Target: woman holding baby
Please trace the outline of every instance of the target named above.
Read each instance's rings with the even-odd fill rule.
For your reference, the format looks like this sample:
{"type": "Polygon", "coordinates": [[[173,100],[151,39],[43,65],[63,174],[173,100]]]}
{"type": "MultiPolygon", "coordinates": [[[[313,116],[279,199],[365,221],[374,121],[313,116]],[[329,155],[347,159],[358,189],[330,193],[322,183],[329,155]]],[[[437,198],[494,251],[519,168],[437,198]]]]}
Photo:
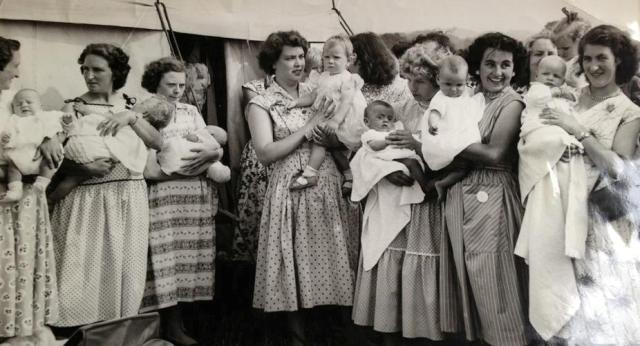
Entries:
{"type": "MultiPolygon", "coordinates": [[[[18,201],[0,204],[0,343],[23,344],[34,342],[49,342],[54,337],[44,326],[56,321],[58,317],[58,304],[52,234],[46,197],[43,191],[32,187],[34,176],[24,176],[25,185],[22,197],[18,201]]],[[[0,97],[5,96],[14,78],[18,77],[20,61],[20,42],[12,39],[0,37],[0,97]]],[[[52,160],[52,155],[59,162],[57,147],[46,144],[37,149],[46,159],[46,163],[53,168],[58,164],[52,160]]],[[[7,163],[4,158],[0,160],[0,194],[4,195],[7,190],[6,173],[7,163]]],[[[10,104],[0,104],[0,124],[5,126],[11,113],[10,104]]]]}
{"type": "MultiPolygon", "coordinates": [[[[615,183],[624,182],[637,174],[637,168],[629,162],[635,150],[640,127],[640,109],[621,92],[620,85],[629,81],[638,69],[637,50],[627,34],[612,26],[602,25],[588,31],[579,42],[577,61],[589,85],[578,91],[578,99],[572,113],[556,108],[543,109],[540,116],[546,124],[559,126],[578,141],[584,153],[584,163],[586,167],[586,181],[581,187],[584,196],[609,188],[615,189],[615,183]]],[[[640,242],[638,238],[637,216],[622,213],[614,217],[599,213],[590,200],[586,238],[582,240],[582,253],[569,263],[569,272],[564,277],[563,281],[573,283],[572,290],[563,303],[563,315],[553,320],[552,328],[544,328],[544,338],[555,336],[565,339],[571,344],[601,344],[634,345],[640,343],[640,294],[637,289],[640,285],[640,242]]],[[[637,196],[625,196],[629,191],[615,190],[619,194],[614,198],[637,198],[637,196]]],[[[576,150],[567,150],[566,156],[575,155],[576,150]]],[[[550,319],[546,318],[543,327],[547,327],[550,319]]],[[[547,217],[539,213],[533,217],[547,217]]],[[[534,323],[537,331],[541,326],[534,323]]],[[[554,271],[560,270],[558,266],[554,266],[554,271]]]]}
{"type": "MultiPolygon", "coordinates": [[[[375,331],[384,333],[385,342],[392,344],[400,343],[398,333],[404,338],[427,338],[433,340],[444,340],[441,325],[442,313],[440,287],[443,280],[451,281],[452,277],[441,274],[440,259],[443,217],[442,205],[434,197],[435,190],[426,194],[431,196],[421,203],[412,205],[409,223],[396,237],[378,259],[377,263],[371,270],[364,270],[363,263],[359,266],[354,298],[353,317],[355,325],[372,326],[375,331]]],[[[386,137],[389,143],[420,152],[421,143],[415,139],[414,134],[420,130],[424,115],[431,100],[439,90],[436,80],[437,66],[435,61],[452,54],[449,48],[434,41],[428,41],[417,45],[406,51],[400,60],[400,73],[406,79],[413,97],[394,106],[396,118],[403,123],[405,130],[394,131],[386,137]]],[[[399,171],[390,174],[386,179],[397,186],[412,186],[413,179],[399,171]]]]}
{"type": "Polygon", "coordinates": [[[160,167],[155,155],[149,155],[145,176],[149,181],[149,201],[150,215],[149,246],[150,256],[147,282],[141,311],[160,310],[167,339],[186,345],[195,344],[195,340],[186,335],[183,329],[180,303],[208,300],[212,300],[214,295],[215,263],[215,224],[214,219],[218,206],[217,190],[208,173],[202,171],[223,156],[221,147],[209,139],[204,119],[194,106],[179,102],[185,90],[185,68],[183,63],[173,58],[163,58],[147,64],[142,80],[142,86],[157,97],[167,100],[175,106],[175,112],[165,127],[160,130],[164,142],[162,150],[158,155],[160,167]],[[186,138],[196,141],[186,156],[173,158],[161,158],[162,152],[168,150],[164,144],[186,138]],[[183,165],[177,169],[169,169],[165,162],[181,160],[183,165]]]}
{"type": "MultiPolygon", "coordinates": [[[[130,143],[132,147],[143,146],[158,148],[161,140],[159,132],[137,113],[127,110],[129,101],[119,90],[124,86],[130,68],[127,54],[119,48],[109,44],[90,44],[82,52],[77,60],[88,90],[65,109],[76,114],[78,123],[84,123],[83,118],[92,115],[102,116],[104,120],[98,126],[99,133],[85,141],[68,140],[67,147],[74,141],[74,160],[66,158],[58,174],[63,176],[77,174],[84,175],[82,184],[74,188],[55,205],[51,220],[54,236],[59,292],[60,318],[55,325],[61,327],[75,326],[137,314],[142,300],[147,264],[149,215],[147,189],[141,170],[133,170],[109,157],[92,157],[95,152],[110,152],[104,149],[105,140],[127,129],[135,134],[130,143]]],[[[62,137],[49,139],[56,147],[61,148],[62,137]]]]}

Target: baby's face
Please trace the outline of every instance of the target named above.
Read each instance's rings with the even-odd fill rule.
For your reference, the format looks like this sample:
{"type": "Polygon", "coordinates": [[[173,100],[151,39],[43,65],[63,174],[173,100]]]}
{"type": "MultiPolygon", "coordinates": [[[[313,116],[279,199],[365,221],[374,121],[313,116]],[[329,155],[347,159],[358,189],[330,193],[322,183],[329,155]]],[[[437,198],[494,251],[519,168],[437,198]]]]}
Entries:
{"type": "Polygon", "coordinates": [[[565,80],[566,67],[565,67],[564,63],[546,63],[544,61],[539,64],[536,81],[540,83],[544,84],[550,87],[559,87],[563,85],[565,80]]]}
{"type": "Polygon", "coordinates": [[[330,43],[329,46],[325,47],[323,51],[323,70],[330,73],[332,75],[339,74],[347,70],[349,63],[349,58],[347,55],[346,50],[343,44],[335,43],[330,43]]]}
{"type": "Polygon", "coordinates": [[[458,97],[462,95],[466,86],[467,74],[467,69],[460,68],[457,73],[453,73],[447,69],[445,69],[438,75],[437,82],[443,94],[449,97],[458,97]]]}
{"type": "Polygon", "coordinates": [[[32,90],[24,90],[17,93],[12,101],[12,105],[14,113],[22,117],[34,115],[42,110],[41,105],[40,99],[38,93],[32,90]]]}
{"type": "Polygon", "coordinates": [[[367,111],[364,120],[365,124],[371,129],[378,131],[388,132],[394,129],[394,125],[396,121],[395,113],[393,109],[385,106],[379,105],[374,105],[367,111]]]}

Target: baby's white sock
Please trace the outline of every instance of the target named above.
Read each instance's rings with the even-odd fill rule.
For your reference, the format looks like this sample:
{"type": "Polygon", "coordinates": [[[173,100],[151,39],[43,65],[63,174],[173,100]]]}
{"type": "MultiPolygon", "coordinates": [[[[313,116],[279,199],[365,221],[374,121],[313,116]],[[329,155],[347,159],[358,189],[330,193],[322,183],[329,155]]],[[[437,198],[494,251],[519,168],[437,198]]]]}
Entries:
{"type": "Polygon", "coordinates": [[[16,181],[14,182],[10,182],[8,185],[8,189],[3,200],[3,201],[7,202],[11,202],[18,201],[22,198],[23,192],[23,185],[21,181],[16,181]]]}

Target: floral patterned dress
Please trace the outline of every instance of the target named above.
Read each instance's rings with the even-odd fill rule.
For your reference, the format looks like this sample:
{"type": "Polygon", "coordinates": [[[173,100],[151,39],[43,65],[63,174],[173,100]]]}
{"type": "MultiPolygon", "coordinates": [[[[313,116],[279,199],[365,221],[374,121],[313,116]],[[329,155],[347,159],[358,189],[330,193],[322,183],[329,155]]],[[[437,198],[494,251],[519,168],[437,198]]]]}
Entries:
{"type": "Polygon", "coordinates": [[[365,83],[361,90],[368,104],[369,103],[375,100],[382,100],[392,104],[402,103],[413,98],[413,97],[408,87],[406,79],[401,78],[398,74],[390,84],[380,86],[365,83]]]}
{"type": "MultiPolygon", "coordinates": [[[[342,177],[330,155],[326,156],[320,169],[318,185],[299,191],[289,191],[291,178],[306,166],[311,150],[306,142],[287,156],[275,162],[271,166],[260,225],[260,229],[253,306],[267,312],[276,311],[292,311],[322,305],[333,305],[352,306],[353,292],[358,251],[360,211],[359,206],[351,204],[341,194],[342,177]]],[[[305,125],[312,115],[308,108],[286,109],[286,103],[294,98],[277,84],[273,83],[264,93],[250,101],[251,106],[263,108],[271,117],[274,141],[285,138],[305,125]]],[[[300,84],[299,89],[301,96],[311,91],[306,85],[300,84]]]]}
{"type": "MultiPolygon", "coordinates": [[[[249,140],[242,151],[241,158],[240,176],[237,191],[237,208],[238,220],[234,232],[232,255],[232,260],[242,261],[255,262],[258,243],[258,234],[260,219],[262,211],[262,205],[267,184],[267,169],[258,161],[256,153],[251,140],[249,140]]],[[[265,90],[265,79],[259,79],[244,84],[243,87],[257,94],[262,94],[265,90]]]]}
{"type": "MultiPolygon", "coordinates": [[[[19,202],[0,204],[0,338],[29,336],[37,333],[58,318],[58,302],[53,243],[49,214],[45,194],[32,188],[30,184],[25,184],[23,197],[19,202]]],[[[0,121],[3,121],[10,115],[0,103],[0,121]]],[[[0,183],[0,193],[4,193],[7,187],[0,183]]]]}
{"type": "MultiPolygon", "coordinates": [[[[612,222],[606,222],[596,217],[591,217],[589,221],[585,258],[581,260],[574,260],[574,267],[581,304],[579,310],[558,335],[563,338],[567,338],[571,344],[588,345],[640,345],[640,240],[637,227],[626,217],[612,222]]],[[[632,103],[626,96],[622,94],[601,102],[588,109],[577,107],[578,120],[593,132],[595,138],[607,149],[612,148],[614,138],[619,126],[640,118],[640,108],[632,103]]],[[[586,157],[589,187],[589,191],[593,187],[599,174],[599,169],[586,157]]],[[[586,97],[587,88],[582,90],[582,97],[586,97]]]]}

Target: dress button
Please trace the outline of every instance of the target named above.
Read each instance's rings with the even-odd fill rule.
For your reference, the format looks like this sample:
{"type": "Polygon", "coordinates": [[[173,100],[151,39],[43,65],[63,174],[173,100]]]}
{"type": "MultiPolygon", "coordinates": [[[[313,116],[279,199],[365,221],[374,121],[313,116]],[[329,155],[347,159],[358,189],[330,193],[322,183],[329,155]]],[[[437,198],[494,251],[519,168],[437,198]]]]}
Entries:
{"type": "Polygon", "coordinates": [[[483,191],[479,191],[476,195],[477,200],[481,203],[484,203],[488,201],[489,196],[487,192],[483,191]]]}

